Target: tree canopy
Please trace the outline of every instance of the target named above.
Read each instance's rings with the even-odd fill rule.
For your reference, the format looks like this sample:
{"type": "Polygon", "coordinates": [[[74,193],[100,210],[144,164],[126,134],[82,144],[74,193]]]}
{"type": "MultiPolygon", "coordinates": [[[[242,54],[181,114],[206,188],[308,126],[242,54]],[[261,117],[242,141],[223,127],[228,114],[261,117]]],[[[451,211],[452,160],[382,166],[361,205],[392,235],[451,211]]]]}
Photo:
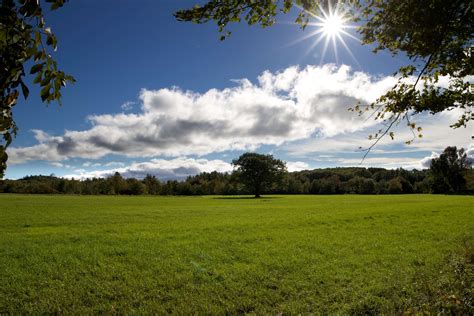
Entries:
{"type": "Polygon", "coordinates": [[[281,179],[286,172],[286,164],[282,160],[276,159],[271,155],[266,155],[254,153],[244,153],[239,158],[232,161],[232,163],[236,168],[235,172],[238,178],[252,190],[256,198],[259,198],[262,191],[267,186],[281,179]]]}
{"type": "MultiPolygon", "coordinates": [[[[72,83],[75,81],[73,77],[58,69],[57,63],[52,55],[57,49],[57,40],[50,27],[47,27],[41,5],[39,0],[2,0],[0,4],[0,128],[1,137],[0,146],[0,178],[3,177],[8,157],[6,153],[6,147],[11,144],[13,138],[16,134],[17,130],[12,111],[21,93],[25,99],[29,97],[29,89],[24,80],[27,72],[34,77],[34,84],[38,84],[41,88],[40,95],[42,101],[48,103],[55,101],[61,102],[61,90],[68,82],[72,83]],[[29,71],[25,70],[25,63],[32,63],[29,71]]],[[[50,9],[55,10],[63,6],[67,0],[44,0],[50,4],[50,9]]]]}
{"type": "Polygon", "coordinates": [[[406,142],[410,143],[418,137],[422,137],[422,128],[412,121],[411,117],[421,112],[438,113],[445,110],[460,109],[461,113],[457,121],[452,124],[453,128],[465,127],[468,122],[474,118],[473,105],[474,97],[469,76],[474,75],[473,37],[474,29],[474,3],[470,0],[422,0],[418,1],[408,0],[341,0],[337,1],[323,0],[209,0],[204,5],[182,10],[175,13],[177,20],[197,23],[216,22],[222,40],[230,35],[228,28],[229,24],[244,21],[250,25],[270,26],[274,24],[280,14],[288,14],[294,6],[300,11],[295,21],[304,29],[314,16],[321,16],[322,10],[327,11],[328,6],[336,4],[344,9],[344,14],[356,24],[362,43],[375,45],[374,51],[387,50],[394,55],[404,53],[411,62],[397,71],[399,81],[394,87],[371,104],[358,104],[350,109],[360,114],[371,110],[374,118],[382,121],[386,125],[368,138],[375,140],[369,150],[386,134],[393,138],[392,126],[405,121],[413,133],[413,138],[406,142]],[[442,85],[439,78],[446,78],[448,85],[442,85]]]}
{"type": "Polygon", "coordinates": [[[447,147],[439,157],[432,160],[430,168],[433,178],[432,189],[433,193],[463,193],[466,189],[466,181],[464,175],[465,171],[471,168],[471,163],[468,159],[465,150],[462,148],[458,150],[455,146],[453,147],[447,147]]]}

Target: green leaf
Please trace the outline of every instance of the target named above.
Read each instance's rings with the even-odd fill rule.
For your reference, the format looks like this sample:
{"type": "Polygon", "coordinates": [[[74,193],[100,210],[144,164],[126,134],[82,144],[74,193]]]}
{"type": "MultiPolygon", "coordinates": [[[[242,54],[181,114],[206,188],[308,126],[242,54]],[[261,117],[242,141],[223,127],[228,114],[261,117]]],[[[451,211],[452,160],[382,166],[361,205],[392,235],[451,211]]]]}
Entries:
{"type": "Polygon", "coordinates": [[[41,89],[40,95],[43,102],[47,100],[50,95],[50,92],[49,91],[51,87],[50,85],[47,85],[41,89]]]}
{"type": "Polygon", "coordinates": [[[5,133],[3,136],[6,142],[6,146],[9,146],[11,144],[12,140],[11,134],[9,133],[5,133]]]}
{"type": "Polygon", "coordinates": [[[36,76],[33,82],[33,83],[37,84],[41,82],[42,78],[42,74],[40,71],[36,76]]]}
{"type": "Polygon", "coordinates": [[[23,94],[25,100],[27,99],[29,94],[29,90],[25,84],[24,85],[23,81],[20,82],[23,94]]]}
{"type": "Polygon", "coordinates": [[[39,31],[36,31],[35,34],[35,44],[37,47],[41,45],[41,35],[39,31]]]}
{"type": "Polygon", "coordinates": [[[41,64],[37,64],[33,66],[32,67],[30,71],[30,74],[34,74],[42,70],[44,63],[39,63],[41,64]]]}
{"type": "Polygon", "coordinates": [[[53,37],[52,36],[48,36],[46,42],[46,44],[51,46],[53,42],[53,37]]]}
{"type": "Polygon", "coordinates": [[[37,51],[34,56],[34,61],[37,61],[44,58],[44,52],[42,51],[37,51]]]}

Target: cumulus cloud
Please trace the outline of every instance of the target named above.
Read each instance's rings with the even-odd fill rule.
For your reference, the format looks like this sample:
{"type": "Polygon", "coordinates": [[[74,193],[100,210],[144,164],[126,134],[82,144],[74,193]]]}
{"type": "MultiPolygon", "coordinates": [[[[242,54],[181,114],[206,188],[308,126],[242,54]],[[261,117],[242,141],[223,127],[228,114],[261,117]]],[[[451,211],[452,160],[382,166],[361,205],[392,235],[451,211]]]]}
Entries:
{"type": "Polygon", "coordinates": [[[111,161],[111,162],[106,163],[103,165],[107,167],[116,166],[124,166],[126,165],[122,162],[111,161]]]}
{"type": "Polygon", "coordinates": [[[406,169],[423,169],[418,158],[394,157],[367,157],[361,166],[361,158],[339,159],[337,161],[339,166],[348,166],[371,167],[379,167],[389,169],[403,168],[406,169]]]}
{"type": "Polygon", "coordinates": [[[435,152],[432,152],[430,156],[424,157],[424,158],[420,160],[420,165],[424,168],[429,168],[431,167],[431,163],[433,159],[435,159],[439,157],[439,154],[435,152]]]}
{"type": "MultiPolygon", "coordinates": [[[[448,146],[454,146],[466,148],[471,148],[470,142],[473,131],[472,126],[463,127],[454,129],[449,126],[454,123],[461,114],[461,110],[451,110],[434,115],[428,114],[420,114],[412,118],[412,122],[416,123],[423,128],[423,138],[417,139],[411,144],[407,145],[406,141],[413,139],[413,135],[405,123],[393,128],[396,137],[393,140],[387,136],[382,139],[371,151],[369,156],[376,154],[413,153],[418,152],[425,156],[427,152],[440,152],[448,146]]],[[[374,142],[366,137],[373,133],[381,127],[377,126],[369,126],[348,134],[339,134],[331,136],[320,135],[322,137],[312,138],[282,146],[280,149],[287,152],[292,156],[299,157],[308,157],[323,156],[329,154],[354,153],[358,152],[362,154],[364,149],[368,148],[374,142]]]]}
{"type": "Polygon", "coordinates": [[[469,148],[466,151],[467,159],[468,159],[470,163],[474,165],[474,144],[471,144],[469,148]]]}
{"type": "Polygon", "coordinates": [[[311,169],[308,163],[299,161],[295,161],[297,162],[287,162],[286,165],[289,172],[300,171],[307,170],[311,169]]]}
{"type": "MultiPolygon", "coordinates": [[[[432,160],[439,157],[441,153],[442,152],[436,153],[438,152],[432,152],[430,156],[424,157],[420,162],[421,166],[425,168],[429,168],[431,165],[432,160]]],[[[467,158],[467,159],[472,165],[474,162],[474,144],[470,144],[465,151],[467,158]]]]}
{"type": "Polygon", "coordinates": [[[87,168],[92,167],[98,167],[102,166],[102,164],[97,162],[96,163],[88,161],[86,163],[85,161],[82,165],[82,166],[87,168]]]}
{"type": "Polygon", "coordinates": [[[58,168],[70,168],[73,166],[66,164],[65,164],[58,162],[50,162],[50,166],[51,165],[58,168]]]}
{"type": "Polygon", "coordinates": [[[129,111],[133,109],[133,107],[136,103],[137,102],[128,101],[126,102],[121,105],[121,109],[125,111],[129,111]]]}
{"type": "Polygon", "coordinates": [[[257,82],[253,83],[246,79],[236,80],[236,86],[224,89],[211,89],[203,93],[182,90],[178,88],[168,88],[157,90],[144,90],[140,92],[141,109],[140,113],[125,113],[88,116],[91,128],[80,131],[67,130],[60,136],[51,135],[39,130],[34,131],[38,144],[28,147],[9,149],[10,163],[21,163],[33,160],[59,161],[71,158],[95,159],[114,154],[130,157],[172,157],[188,155],[202,155],[230,150],[253,150],[264,144],[275,145],[308,138],[317,132],[321,137],[329,137],[359,130],[375,123],[371,121],[366,121],[346,110],[359,101],[366,103],[371,102],[395,83],[394,77],[375,77],[363,72],[353,72],[349,66],[324,65],[324,66],[291,67],[276,73],[265,71],[258,78],[257,82]]]}
{"type": "Polygon", "coordinates": [[[84,170],[77,170],[75,174],[70,174],[63,176],[66,178],[84,179],[91,178],[102,178],[110,176],[117,172],[119,172],[124,178],[135,178],[142,179],[148,174],[157,176],[161,180],[182,180],[190,176],[198,174],[202,172],[210,172],[214,171],[223,172],[228,172],[232,170],[231,164],[221,160],[215,160],[199,159],[179,157],[174,159],[167,160],[163,159],[152,159],[146,162],[133,163],[129,166],[118,168],[96,171],[87,172],[84,170]]]}

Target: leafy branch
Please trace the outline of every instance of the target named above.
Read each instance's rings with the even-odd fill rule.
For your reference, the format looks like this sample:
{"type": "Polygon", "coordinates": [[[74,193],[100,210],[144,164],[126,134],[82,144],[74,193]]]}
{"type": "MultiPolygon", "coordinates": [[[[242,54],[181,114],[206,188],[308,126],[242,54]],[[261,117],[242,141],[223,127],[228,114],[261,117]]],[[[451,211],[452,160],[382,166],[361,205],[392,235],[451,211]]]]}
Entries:
{"type": "MultiPolygon", "coordinates": [[[[52,54],[57,48],[57,39],[50,27],[46,27],[44,16],[39,0],[3,0],[0,6],[0,67],[2,71],[0,75],[0,133],[3,140],[0,144],[0,178],[2,178],[5,170],[8,157],[6,149],[11,143],[17,132],[17,127],[14,121],[12,109],[16,104],[21,92],[26,100],[29,95],[29,89],[23,80],[26,75],[24,64],[31,60],[33,64],[29,71],[29,75],[36,75],[33,82],[41,87],[40,96],[42,101],[48,103],[56,100],[61,106],[61,89],[66,86],[67,82],[74,83],[75,79],[71,76],[58,69],[57,63],[52,54]]],[[[66,0],[44,0],[51,4],[50,9],[55,10],[63,6],[66,0]]]]}

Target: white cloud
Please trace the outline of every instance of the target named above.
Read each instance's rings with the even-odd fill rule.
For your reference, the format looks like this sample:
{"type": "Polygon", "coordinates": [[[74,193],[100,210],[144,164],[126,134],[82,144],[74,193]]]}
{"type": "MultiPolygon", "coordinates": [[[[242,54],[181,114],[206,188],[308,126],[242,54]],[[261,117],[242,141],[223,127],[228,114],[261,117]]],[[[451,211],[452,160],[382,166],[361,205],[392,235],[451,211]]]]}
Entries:
{"type": "Polygon", "coordinates": [[[116,166],[122,166],[126,165],[122,162],[111,161],[113,162],[109,162],[103,165],[107,167],[116,166]]]}
{"type": "Polygon", "coordinates": [[[72,166],[70,165],[55,161],[51,162],[49,164],[54,167],[61,168],[72,168],[72,166]]]}
{"type": "Polygon", "coordinates": [[[289,172],[307,170],[311,169],[309,165],[309,164],[300,161],[296,161],[294,162],[287,162],[286,165],[289,172]]]}
{"type": "MultiPolygon", "coordinates": [[[[156,90],[143,89],[140,94],[141,107],[139,113],[123,113],[88,116],[91,128],[80,131],[66,130],[62,135],[54,136],[40,130],[33,130],[37,144],[33,146],[8,149],[10,164],[41,160],[58,163],[71,158],[98,159],[110,154],[129,157],[175,157],[193,155],[199,156],[232,150],[254,150],[262,145],[279,145],[279,152],[285,152],[294,157],[312,159],[316,161],[338,161],[343,153],[355,153],[359,147],[366,148],[372,143],[366,138],[380,127],[372,120],[366,120],[346,110],[358,102],[370,103],[395,84],[396,79],[390,76],[375,76],[362,72],[353,72],[349,66],[324,65],[324,66],[291,67],[275,73],[264,71],[253,84],[249,79],[232,80],[238,85],[224,89],[211,89],[203,93],[171,88],[156,90]]],[[[391,153],[410,153],[422,157],[430,152],[440,152],[447,146],[463,147],[471,140],[472,126],[453,130],[449,127],[461,114],[457,109],[434,115],[422,114],[414,118],[423,128],[423,138],[408,146],[403,143],[412,137],[406,125],[395,128],[396,136],[394,142],[387,136],[374,149],[364,163],[385,166],[426,166],[427,161],[403,160],[396,158],[372,159],[371,154],[388,157],[391,153]]],[[[119,167],[124,170],[129,170],[120,162],[99,163],[85,162],[82,167],[119,167]]],[[[295,171],[307,168],[303,161],[287,165],[295,171]]],[[[123,105],[124,110],[128,109],[133,103],[128,102],[123,105]]],[[[350,160],[342,160],[341,164],[354,163],[350,160]]]]}
{"type": "Polygon", "coordinates": [[[401,167],[405,169],[422,169],[422,166],[420,164],[420,159],[415,158],[397,157],[367,157],[361,165],[362,160],[359,158],[342,159],[340,158],[336,160],[339,166],[345,166],[374,167],[380,167],[388,169],[395,169],[401,167]]]}
{"type": "MultiPolygon", "coordinates": [[[[417,138],[410,146],[404,143],[414,137],[405,122],[393,128],[395,134],[395,138],[393,141],[389,136],[385,136],[369,154],[369,157],[375,154],[384,155],[399,153],[434,152],[440,152],[448,146],[454,146],[467,148],[471,146],[471,136],[473,133],[472,125],[455,129],[449,127],[460,115],[461,111],[453,110],[432,115],[428,114],[420,114],[414,117],[413,121],[423,128],[421,140],[417,138]]],[[[327,154],[355,153],[358,152],[362,154],[364,149],[368,148],[373,142],[373,140],[368,140],[367,136],[377,131],[381,127],[377,126],[369,126],[353,133],[313,138],[283,146],[280,150],[287,151],[291,156],[298,157],[322,157],[327,154]]]]}
{"type": "Polygon", "coordinates": [[[126,102],[121,105],[121,109],[125,111],[129,111],[133,109],[133,107],[136,103],[137,102],[128,101],[126,102]]]}
{"type": "MultiPolygon", "coordinates": [[[[393,154],[408,153],[413,154],[413,151],[402,151],[378,150],[374,155],[370,155],[362,161],[362,157],[352,158],[348,158],[339,156],[329,157],[323,160],[317,158],[312,160],[319,161],[330,162],[338,166],[351,166],[374,167],[380,167],[390,169],[400,168],[409,169],[426,169],[430,167],[433,159],[438,158],[444,149],[444,148],[436,152],[434,151],[429,155],[421,158],[413,157],[402,157],[399,155],[394,156],[393,154]]],[[[467,160],[474,164],[474,144],[470,144],[463,147],[466,148],[467,160]]],[[[461,145],[458,149],[462,147],[461,145]]]]}
{"type": "Polygon", "coordinates": [[[424,158],[420,160],[420,165],[424,168],[430,168],[432,160],[439,157],[439,154],[435,152],[432,152],[430,156],[424,157],[424,158]]]}
{"type": "Polygon", "coordinates": [[[469,148],[466,150],[466,154],[468,159],[471,163],[472,164],[474,165],[474,144],[471,144],[469,148]]]}
{"type": "Polygon", "coordinates": [[[178,158],[168,160],[160,159],[152,159],[147,162],[132,163],[131,165],[124,167],[112,169],[87,172],[84,170],[77,170],[75,174],[64,175],[65,178],[85,179],[90,178],[101,178],[110,176],[117,172],[126,178],[143,178],[148,174],[155,175],[161,180],[166,180],[175,179],[182,180],[191,175],[195,175],[204,172],[210,172],[214,171],[223,172],[228,172],[232,170],[231,164],[221,160],[213,160],[178,157],[178,158]]]}
{"type": "Polygon", "coordinates": [[[67,131],[61,136],[51,136],[42,131],[34,131],[38,144],[30,147],[9,148],[10,163],[21,163],[33,160],[59,161],[71,158],[95,159],[114,154],[130,157],[173,157],[187,155],[202,155],[230,150],[253,150],[264,144],[275,145],[308,138],[316,132],[323,137],[333,137],[344,133],[353,132],[374,124],[372,120],[366,121],[346,109],[360,101],[366,103],[373,101],[396,82],[393,77],[375,77],[363,72],[354,72],[347,66],[323,65],[325,66],[290,67],[276,74],[265,70],[255,84],[246,79],[238,80],[237,86],[221,90],[211,89],[204,93],[181,90],[177,88],[154,90],[141,90],[141,113],[94,115],[88,118],[92,128],[81,131],[67,131]]]}
{"type": "MultiPolygon", "coordinates": [[[[431,165],[432,160],[439,157],[442,152],[442,151],[438,152],[432,152],[430,156],[424,157],[420,162],[421,166],[425,168],[429,168],[431,165]]],[[[473,164],[474,162],[474,144],[472,143],[466,148],[465,152],[467,157],[467,160],[473,164]]]]}

